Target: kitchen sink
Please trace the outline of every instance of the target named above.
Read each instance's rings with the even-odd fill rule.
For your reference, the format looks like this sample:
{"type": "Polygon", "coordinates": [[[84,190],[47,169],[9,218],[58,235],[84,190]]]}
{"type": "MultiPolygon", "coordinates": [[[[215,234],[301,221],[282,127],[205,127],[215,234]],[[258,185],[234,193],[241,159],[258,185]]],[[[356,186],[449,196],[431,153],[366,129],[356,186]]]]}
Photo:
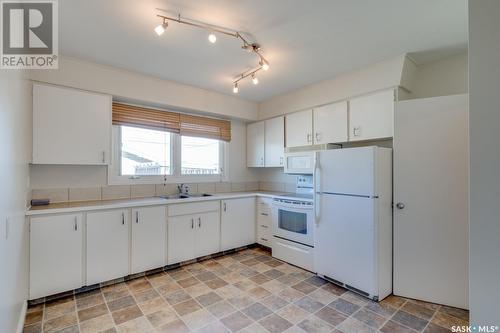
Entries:
{"type": "Polygon", "coordinates": [[[190,198],[205,197],[209,197],[213,194],[203,193],[196,194],[174,194],[170,195],[160,196],[160,198],[169,199],[185,199],[190,198]]]}

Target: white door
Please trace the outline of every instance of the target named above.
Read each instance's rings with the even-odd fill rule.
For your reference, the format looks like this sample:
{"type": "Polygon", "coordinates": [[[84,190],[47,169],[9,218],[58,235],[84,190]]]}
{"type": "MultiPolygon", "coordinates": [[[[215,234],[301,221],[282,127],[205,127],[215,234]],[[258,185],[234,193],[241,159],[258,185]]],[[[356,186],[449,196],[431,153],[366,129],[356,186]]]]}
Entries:
{"type": "Polygon", "coordinates": [[[371,295],[378,295],[375,267],[376,263],[375,254],[375,238],[376,234],[374,216],[374,199],[349,196],[323,194],[318,196],[320,201],[320,217],[315,229],[315,263],[317,273],[347,284],[371,295]]]}
{"type": "Polygon", "coordinates": [[[222,205],[221,230],[221,250],[223,251],[255,243],[256,234],[255,207],[255,198],[241,198],[237,199],[223,200],[222,205]]]}
{"type": "Polygon", "coordinates": [[[194,227],[195,229],[196,216],[192,215],[180,215],[182,216],[169,217],[168,224],[167,251],[168,265],[192,259],[196,257],[195,252],[194,239],[195,241],[195,234],[194,227]]]}
{"type": "Polygon", "coordinates": [[[195,248],[195,256],[200,257],[219,252],[220,250],[220,217],[219,212],[208,212],[199,215],[196,217],[195,240],[194,244],[195,248]]]}
{"type": "Polygon", "coordinates": [[[89,285],[106,281],[129,275],[129,210],[113,210],[88,213],[86,222],[87,230],[86,252],[87,254],[86,261],[87,273],[86,284],[89,285]]]}
{"type": "Polygon", "coordinates": [[[165,258],[166,222],[166,208],[163,206],[157,206],[155,207],[144,207],[132,210],[132,232],[131,255],[131,269],[132,273],[137,273],[164,266],[165,258]]]}
{"type": "Polygon", "coordinates": [[[349,141],[358,141],[378,139],[389,138],[393,137],[394,99],[394,91],[393,89],[353,99],[349,101],[349,141]]]}
{"type": "Polygon", "coordinates": [[[247,167],[264,167],[265,149],[265,125],[264,120],[260,122],[252,123],[247,125],[247,167]]]}
{"type": "Polygon", "coordinates": [[[343,102],[335,103],[316,108],[313,110],[314,144],[335,143],[348,142],[348,122],[347,101],[343,102]]]}
{"type": "Polygon", "coordinates": [[[38,217],[32,217],[30,223],[30,299],[34,299],[78,288],[83,285],[83,247],[82,214],[69,214],[67,215],[62,215],[38,217]]]}
{"type": "Polygon", "coordinates": [[[467,95],[458,95],[425,99],[410,100],[397,103],[396,107],[394,151],[394,203],[402,209],[394,208],[394,293],[406,297],[463,308],[468,308],[468,128],[467,95]]]}
{"type": "Polygon", "coordinates": [[[64,164],[91,165],[108,164],[110,160],[111,132],[111,96],[57,86],[38,84],[33,84],[33,164],[64,164]]]}
{"type": "Polygon", "coordinates": [[[315,191],[342,194],[369,196],[375,196],[375,156],[377,148],[372,146],[366,147],[326,150],[317,153],[316,168],[316,180],[318,185],[315,191]]]}
{"type": "Polygon", "coordinates": [[[286,139],[285,141],[286,147],[296,147],[312,145],[313,141],[312,134],[313,121],[312,110],[308,110],[304,111],[298,112],[286,115],[285,120],[285,131],[286,139]]]}
{"type": "Polygon", "coordinates": [[[273,118],[265,121],[265,167],[282,167],[284,164],[284,118],[282,115],[281,117],[273,118]]]}

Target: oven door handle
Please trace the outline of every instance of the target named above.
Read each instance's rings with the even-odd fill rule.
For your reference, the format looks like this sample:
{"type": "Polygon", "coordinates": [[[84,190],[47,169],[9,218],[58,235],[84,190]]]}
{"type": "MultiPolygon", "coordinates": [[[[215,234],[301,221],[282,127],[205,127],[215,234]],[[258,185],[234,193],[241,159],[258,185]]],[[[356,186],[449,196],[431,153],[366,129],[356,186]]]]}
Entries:
{"type": "Polygon", "coordinates": [[[314,215],[315,225],[319,225],[320,220],[321,216],[321,204],[319,198],[321,194],[321,171],[319,163],[319,152],[315,152],[314,171],[313,177],[314,205],[314,215]]]}

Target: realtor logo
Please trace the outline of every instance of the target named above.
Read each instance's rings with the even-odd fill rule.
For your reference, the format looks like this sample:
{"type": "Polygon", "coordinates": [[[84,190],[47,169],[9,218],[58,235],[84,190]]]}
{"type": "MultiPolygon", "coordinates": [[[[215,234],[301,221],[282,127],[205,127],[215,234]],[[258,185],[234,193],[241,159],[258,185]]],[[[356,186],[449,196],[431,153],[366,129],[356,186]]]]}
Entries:
{"type": "Polygon", "coordinates": [[[40,0],[36,1],[26,0],[10,1],[12,0],[1,0],[1,7],[1,62],[0,67],[4,69],[58,69],[58,21],[57,0],[40,0]]]}

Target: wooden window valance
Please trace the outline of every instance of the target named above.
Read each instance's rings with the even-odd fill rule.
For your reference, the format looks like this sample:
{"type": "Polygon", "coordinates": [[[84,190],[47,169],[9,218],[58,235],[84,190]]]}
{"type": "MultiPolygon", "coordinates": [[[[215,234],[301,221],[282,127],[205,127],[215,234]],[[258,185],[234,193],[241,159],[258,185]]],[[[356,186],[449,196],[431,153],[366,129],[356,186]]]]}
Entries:
{"type": "Polygon", "coordinates": [[[208,138],[229,141],[231,140],[231,125],[230,121],[206,117],[183,114],[175,112],[165,111],[125,104],[119,103],[113,103],[112,116],[112,121],[113,125],[123,125],[178,133],[182,135],[208,138]]]}

